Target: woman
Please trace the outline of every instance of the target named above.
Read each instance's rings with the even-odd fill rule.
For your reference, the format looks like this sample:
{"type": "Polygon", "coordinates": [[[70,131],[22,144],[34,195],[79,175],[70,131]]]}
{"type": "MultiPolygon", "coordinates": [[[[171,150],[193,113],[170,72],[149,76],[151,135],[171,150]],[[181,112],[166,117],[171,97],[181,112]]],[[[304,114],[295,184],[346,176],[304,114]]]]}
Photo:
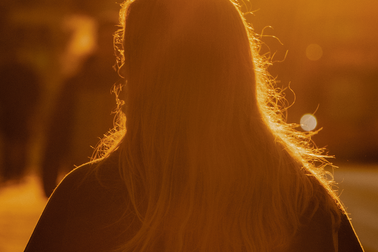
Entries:
{"type": "MultiPolygon", "coordinates": [[[[108,137],[102,146],[114,141],[103,158],[81,167],[69,174],[53,193],[25,251],[281,251],[362,251],[360,244],[338,199],[331,189],[323,169],[326,164],[319,151],[311,147],[309,137],[294,130],[292,126],[285,124],[277,106],[280,96],[266,72],[264,59],[258,55],[256,41],[236,5],[229,0],[136,0],[125,2],[121,11],[122,34],[116,42],[120,45],[121,73],[126,79],[125,105],[126,129],[108,137]]],[[[125,122],[121,113],[119,123],[125,122]]]]}

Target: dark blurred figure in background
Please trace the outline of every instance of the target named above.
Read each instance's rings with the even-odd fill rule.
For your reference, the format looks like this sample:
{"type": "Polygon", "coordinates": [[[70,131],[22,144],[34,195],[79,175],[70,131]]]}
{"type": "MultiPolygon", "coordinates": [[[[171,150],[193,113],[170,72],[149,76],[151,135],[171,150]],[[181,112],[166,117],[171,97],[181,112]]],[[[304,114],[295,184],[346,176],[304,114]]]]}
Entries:
{"type": "Polygon", "coordinates": [[[6,5],[0,5],[0,83],[1,87],[0,96],[0,176],[0,184],[7,182],[17,182],[22,178],[26,171],[28,165],[29,149],[31,137],[33,133],[33,121],[41,94],[41,77],[38,72],[26,58],[22,51],[26,43],[26,32],[25,27],[18,25],[9,22],[10,18],[10,12],[6,5]]]}
{"type": "Polygon", "coordinates": [[[112,67],[114,63],[112,36],[116,29],[115,23],[110,20],[100,21],[98,26],[97,43],[97,50],[83,64],[78,73],[66,81],[56,101],[47,131],[47,140],[45,148],[45,152],[42,158],[42,175],[44,192],[47,197],[52,193],[58,182],[60,175],[63,175],[71,170],[76,166],[89,161],[95,147],[104,134],[112,128],[114,115],[109,112],[116,108],[114,98],[111,94],[112,88],[118,78],[116,71],[112,67]]]}
{"type": "Polygon", "coordinates": [[[0,69],[0,81],[1,85],[0,100],[0,123],[2,143],[2,151],[1,178],[2,182],[13,181],[17,181],[21,179],[26,171],[28,156],[28,149],[31,132],[31,120],[34,114],[36,106],[39,100],[40,94],[40,88],[39,77],[32,67],[20,62],[15,59],[11,62],[3,63],[0,69]]]}

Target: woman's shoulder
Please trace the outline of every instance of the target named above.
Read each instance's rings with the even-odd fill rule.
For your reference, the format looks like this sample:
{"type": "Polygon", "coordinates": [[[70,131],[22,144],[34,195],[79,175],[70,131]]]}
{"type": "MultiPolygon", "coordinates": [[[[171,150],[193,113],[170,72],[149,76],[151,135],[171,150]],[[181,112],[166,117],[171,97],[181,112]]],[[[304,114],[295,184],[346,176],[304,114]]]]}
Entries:
{"type": "Polygon", "coordinates": [[[315,178],[310,178],[311,182],[313,183],[314,193],[312,199],[307,207],[307,209],[301,217],[301,225],[297,231],[290,248],[288,251],[327,251],[331,252],[335,251],[352,252],[363,252],[362,247],[350,221],[338,198],[330,192],[315,178]]]}
{"type": "Polygon", "coordinates": [[[58,186],[50,198],[46,207],[35,229],[26,251],[104,251],[121,243],[125,235],[124,227],[131,221],[123,217],[128,208],[127,192],[124,187],[118,171],[118,155],[112,155],[106,159],[85,164],[75,169],[66,176],[58,186]]]}
{"type": "Polygon", "coordinates": [[[66,175],[60,183],[56,189],[56,191],[60,191],[65,190],[78,192],[87,189],[91,189],[94,194],[94,190],[102,190],[106,191],[108,190],[121,189],[114,187],[123,185],[122,180],[120,176],[119,170],[118,153],[114,152],[108,158],[101,159],[86,163],[76,168],[66,175]]]}
{"type": "Polygon", "coordinates": [[[128,196],[127,191],[118,170],[118,154],[114,153],[108,158],[85,164],[75,169],[64,177],[51,196],[45,209],[45,214],[53,216],[63,215],[63,213],[68,217],[66,225],[76,225],[79,223],[83,226],[92,226],[92,223],[99,223],[99,221],[93,219],[108,219],[103,216],[111,212],[122,212],[128,204],[128,196]]]}

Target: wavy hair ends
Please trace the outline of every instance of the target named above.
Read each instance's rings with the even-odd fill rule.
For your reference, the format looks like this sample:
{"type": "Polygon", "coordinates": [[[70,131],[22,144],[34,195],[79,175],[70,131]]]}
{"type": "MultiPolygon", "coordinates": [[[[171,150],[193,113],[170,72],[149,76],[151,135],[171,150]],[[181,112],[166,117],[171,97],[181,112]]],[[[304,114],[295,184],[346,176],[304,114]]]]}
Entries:
{"type": "Polygon", "coordinates": [[[320,184],[337,200],[325,178],[323,167],[326,162],[320,151],[311,145],[311,136],[296,131],[293,126],[285,123],[280,105],[282,96],[266,69],[270,62],[258,54],[258,40],[247,24],[236,3],[230,0],[127,0],[122,5],[120,13],[121,31],[115,36],[115,43],[119,50],[117,55],[121,74],[125,77],[124,110],[127,122],[122,113],[118,114],[119,130],[107,138],[119,147],[121,156],[120,172],[127,188],[133,211],[140,222],[140,229],[120,247],[118,251],[209,251],[269,251],[286,245],[300,225],[300,217],[313,200],[317,205],[323,200],[313,182],[320,184]]]}

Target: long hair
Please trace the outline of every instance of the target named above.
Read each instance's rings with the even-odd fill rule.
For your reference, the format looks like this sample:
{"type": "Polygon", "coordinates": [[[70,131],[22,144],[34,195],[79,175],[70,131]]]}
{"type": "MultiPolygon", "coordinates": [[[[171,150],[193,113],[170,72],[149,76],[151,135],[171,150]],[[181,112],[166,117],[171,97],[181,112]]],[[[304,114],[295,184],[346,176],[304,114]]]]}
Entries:
{"type": "MultiPolygon", "coordinates": [[[[267,72],[267,60],[258,54],[258,41],[235,3],[229,0],[128,0],[123,5],[120,14],[122,29],[116,42],[119,47],[119,56],[126,81],[123,99],[125,100],[126,131],[118,145],[120,150],[120,171],[126,185],[132,211],[140,222],[140,228],[130,240],[126,240],[120,251],[166,251],[269,251],[286,246],[301,224],[300,218],[311,205],[315,211],[318,205],[337,200],[330,187],[323,168],[326,162],[320,151],[312,146],[310,135],[296,131],[292,125],[286,124],[279,105],[282,95],[274,85],[274,81],[267,72]]],[[[337,216],[337,204],[329,204],[332,212],[337,216]]]]}

